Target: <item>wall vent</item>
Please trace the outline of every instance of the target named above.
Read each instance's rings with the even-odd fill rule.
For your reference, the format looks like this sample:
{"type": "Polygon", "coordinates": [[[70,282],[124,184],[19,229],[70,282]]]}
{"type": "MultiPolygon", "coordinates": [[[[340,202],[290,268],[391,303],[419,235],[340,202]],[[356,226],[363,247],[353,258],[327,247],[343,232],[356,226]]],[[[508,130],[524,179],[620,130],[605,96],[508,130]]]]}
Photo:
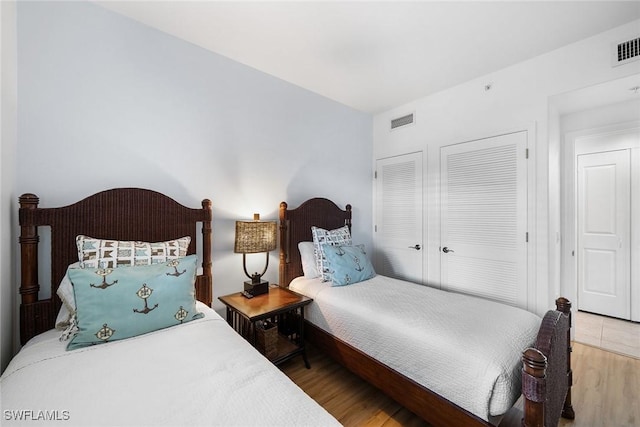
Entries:
{"type": "Polygon", "coordinates": [[[393,130],[403,126],[409,125],[414,123],[414,114],[412,113],[410,114],[396,118],[391,120],[391,125],[390,129],[393,130]]]}
{"type": "Polygon", "coordinates": [[[620,42],[613,45],[612,60],[612,66],[616,66],[621,65],[640,59],[640,37],[633,39],[620,42]]]}

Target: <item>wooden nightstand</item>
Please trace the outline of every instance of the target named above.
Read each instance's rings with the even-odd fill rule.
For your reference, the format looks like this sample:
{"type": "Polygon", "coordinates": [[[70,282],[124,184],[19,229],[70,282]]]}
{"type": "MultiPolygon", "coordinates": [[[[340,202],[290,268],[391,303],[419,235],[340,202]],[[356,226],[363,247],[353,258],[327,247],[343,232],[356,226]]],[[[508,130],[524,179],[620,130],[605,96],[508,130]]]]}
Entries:
{"type": "Polygon", "coordinates": [[[259,349],[276,365],[298,355],[302,355],[306,367],[310,368],[305,349],[304,340],[304,307],[312,302],[311,298],[296,293],[285,288],[272,286],[267,293],[247,299],[240,292],[220,297],[219,300],[225,304],[227,321],[232,327],[255,347],[259,349]],[[275,351],[266,352],[257,344],[261,341],[259,334],[264,334],[265,330],[260,326],[266,324],[277,326],[277,339],[275,343],[275,351]]]}

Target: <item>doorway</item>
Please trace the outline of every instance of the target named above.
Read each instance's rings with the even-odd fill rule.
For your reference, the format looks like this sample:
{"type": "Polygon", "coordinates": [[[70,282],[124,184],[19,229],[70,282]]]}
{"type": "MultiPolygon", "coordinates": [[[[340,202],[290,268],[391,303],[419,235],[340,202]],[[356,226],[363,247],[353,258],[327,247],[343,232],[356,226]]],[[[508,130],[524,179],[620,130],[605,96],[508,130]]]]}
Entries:
{"type": "Polygon", "coordinates": [[[634,122],[568,133],[565,137],[567,178],[565,182],[567,218],[564,240],[571,250],[571,257],[565,261],[565,275],[573,285],[577,296],[576,306],[578,310],[626,320],[640,321],[640,285],[637,265],[639,256],[640,202],[637,196],[640,192],[640,123],[634,122]]]}

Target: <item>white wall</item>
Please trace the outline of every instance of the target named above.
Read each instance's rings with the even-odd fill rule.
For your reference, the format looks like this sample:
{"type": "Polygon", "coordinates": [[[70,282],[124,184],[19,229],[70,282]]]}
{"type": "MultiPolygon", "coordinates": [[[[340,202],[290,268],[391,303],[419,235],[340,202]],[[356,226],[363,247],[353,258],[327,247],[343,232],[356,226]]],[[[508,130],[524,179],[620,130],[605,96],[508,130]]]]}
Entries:
{"type": "Polygon", "coordinates": [[[14,221],[12,205],[14,199],[16,136],[16,6],[14,1],[1,1],[0,6],[0,65],[1,86],[0,91],[0,119],[1,125],[0,148],[0,372],[4,371],[12,355],[12,345],[14,338],[15,325],[13,321],[15,312],[14,301],[17,289],[14,285],[15,261],[16,255],[14,251],[16,240],[12,230],[14,221]]]}
{"type": "MultiPolygon", "coordinates": [[[[233,253],[234,220],[251,218],[258,211],[263,219],[277,220],[279,203],[284,200],[293,208],[312,196],[328,197],[343,207],[350,202],[354,209],[354,239],[371,246],[371,197],[372,117],[135,22],[88,2],[19,2],[18,7],[18,137],[16,194],[31,192],[39,196],[41,207],[64,205],[104,189],[123,186],[143,187],[163,192],[184,205],[198,207],[203,197],[213,200],[213,246],[214,308],[221,310],[218,296],[241,290],[244,279],[241,255],[233,253]]],[[[278,283],[278,251],[273,252],[266,280],[278,283]]],[[[264,255],[257,255],[252,261],[264,266],[264,255]]]]}
{"type": "Polygon", "coordinates": [[[438,187],[440,147],[515,130],[529,130],[530,164],[530,251],[531,257],[530,285],[535,296],[531,309],[541,313],[551,306],[560,289],[557,271],[549,271],[550,259],[555,266],[560,256],[559,243],[549,237],[558,234],[559,220],[549,224],[550,219],[559,218],[560,176],[549,165],[557,166],[559,150],[553,145],[550,159],[549,140],[559,144],[558,136],[549,133],[558,131],[557,119],[550,118],[549,98],[554,95],[640,72],[640,60],[614,69],[610,64],[611,44],[627,37],[637,37],[640,20],[634,22],[554,51],[380,114],[374,116],[374,159],[421,150],[426,154],[425,196],[427,207],[424,220],[427,225],[424,238],[427,243],[424,258],[427,283],[438,286],[440,281],[439,226],[438,187]],[[416,112],[416,125],[389,132],[389,120],[409,112],[416,112]],[[484,90],[487,84],[491,84],[491,90],[484,90]]]}

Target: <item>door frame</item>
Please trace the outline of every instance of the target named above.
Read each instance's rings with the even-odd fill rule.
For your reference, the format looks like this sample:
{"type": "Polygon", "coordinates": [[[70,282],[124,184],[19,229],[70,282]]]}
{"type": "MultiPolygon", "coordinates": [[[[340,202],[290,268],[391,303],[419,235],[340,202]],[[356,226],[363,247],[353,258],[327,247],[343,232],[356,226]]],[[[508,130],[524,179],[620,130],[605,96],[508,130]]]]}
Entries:
{"type": "Polygon", "coordinates": [[[631,149],[631,240],[630,244],[631,268],[631,288],[630,292],[631,302],[631,321],[640,322],[640,263],[632,260],[640,260],[640,225],[637,219],[634,224],[633,218],[640,218],[640,197],[633,197],[634,190],[640,190],[640,142],[629,143],[624,141],[615,141],[603,149],[600,145],[588,139],[594,137],[613,136],[635,130],[640,132],[640,121],[628,122],[577,131],[567,132],[563,137],[564,141],[562,153],[563,161],[561,209],[562,213],[561,220],[561,293],[571,300],[577,301],[578,291],[578,264],[576,255],[578,234],[577,229],[577,163],[578,155],[609,151],[631,149]]]}

